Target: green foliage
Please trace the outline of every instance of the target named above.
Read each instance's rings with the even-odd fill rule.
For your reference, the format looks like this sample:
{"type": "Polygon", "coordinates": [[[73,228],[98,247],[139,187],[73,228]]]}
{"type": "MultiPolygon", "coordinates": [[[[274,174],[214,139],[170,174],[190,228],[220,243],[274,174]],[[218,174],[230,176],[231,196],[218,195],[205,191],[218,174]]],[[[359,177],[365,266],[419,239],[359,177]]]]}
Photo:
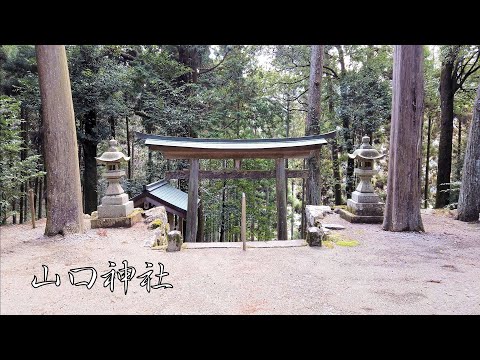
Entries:
{"type": "Polygon", "coordinates": [[[24,146],[22,138],[20,135],[20,124],[22,120],[19,118],[20,106],[19,101],[7,96],[0,96],[0,185],[0,218],[2,222],[14,213],[11,209],[12,202],[20,198],[25,192],[20,192],[20,184],[46,174],[38,169],[39,155],[29,155],[21,162],[19,155],[24,146]]]}
{"type": "MultiPolygon", "coordinates": [[[[124,152],[133,151],[132,178],[124,180],[122,186],[133,196],[141,192],[143,185],[163,178],[166,171],[188,168],[188,161],[167,160],[158,152],[151,152],[131,135],[136,131],[163,135],[214,138],[271,138],[304,136],[310,65],[310,45],[249,46],[241,45],[67,45],[67,54],[80,150],[80,170],[84,173],[85,154],[82,147],[90,142],[95,144],[98,155],[107,149],[107,140],[114,133],[124,152]],[[126,123],[127,118],[129,123],[128,144],[126,123]],[[96,121],[88,123],[92,113],[96,121]]],[[[340,185],[345,199],[347,151],[352,151],[365,133],[372,134],[374,145],[383,150],[388,149],[391,104],[392,46],[382,45],[325,45],[322,93],[321,132],[339,130],[337,141],[339,152],[340,185]],[[343,52],[344,72],[341,66],[341,52],[343,52]]],[[[241,193],[245,192],[247,203],[247,238],[266,240],[274,238],[276,233],[275,179],[201,180],[200,195],[204,209],[206,239],[218,241],[220,230],[224,229],[225,241],[239,240],[241,193]]],[[[28,120],[27,128],[29,155],[41,154],[42,132],[35,48],[30,45],[2,45],[0,49],[0,92],[11,97],[10,108],[21,104],[22,116],[28,120]]],[[[440,109],[438,89],[441,63],[446,59],[468,62],[476,47],[467,45],[425,46],[425,119],[431,118],[429,189],[435,184],[437,167],[440,109]]],[[[478,81],[478,72],[469,77],[455,96],[455,121],[454,138],[458,139],[461,124],[461,142],[454,141],[454,172],[458,173],[465,147],[474,94],[471,90],[478,81]]],[[[322,198],[326,205],[333,205],[335,183],[331,147],[326,145],[321,151],[322,198]]],[[[299,215],[302,211],[302,180],[296,179],[292,196],[292,179],[288,180],[289,227],[291,217],[295,217],[294,237],[298,237],[299,215]]],[[[273,160],[247,159],[242,162],[242,170],[274,170],[273,160]]],[[[376,177],[377,192],[384,200],[387,180],[387,160],[379,161],[380,172],[376,177]]],[[[230,160],[201,160],[201,169],[233,169],[234,161],[230,160]]],[[[26,164],[23,175],[12,175],[18,190],[28,173],[35,174],[26,164]]],[[[103,195],[106,186],[99,167],[97,185],[99,198],[103,195]]],[[[288,167],[293,169],[303,168],[303,159],[288,159],[288,167]]],[[[428,121],[424,121],[423,150],[426,154],[426,133],[428,121]]],[[[186,191],[188,181],[171,182],[186,191]]],[[[19,158],[17,149],[12,161],[19,158]]]]}

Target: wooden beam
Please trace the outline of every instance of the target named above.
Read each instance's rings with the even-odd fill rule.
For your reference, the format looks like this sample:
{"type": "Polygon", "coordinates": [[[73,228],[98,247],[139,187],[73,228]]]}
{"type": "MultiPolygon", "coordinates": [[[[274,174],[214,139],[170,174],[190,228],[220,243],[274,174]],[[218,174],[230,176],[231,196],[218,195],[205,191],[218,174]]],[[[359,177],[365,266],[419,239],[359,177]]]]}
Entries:
{"type": "Polygon", "coordinates": [[[185,242],[196,242],[197,231],[198,223],[198,197],[199,175],[199,159],[190,159],[190,171],[188,191],[188,199],[187,216],[186,233],[185,242]]]}
{"type": "Polygon", "coordinates": [[[286,182],[285,159],[276,159],[276,187],[277,209],[277,240],[288,240],[287,225],[287,213],[286,190],[286,182]]]}
{"type": "MultiPolygon", "coordinates": [[[[240,170],[226,169],[219,171],[218,170],[212,171],[199,171],[199,179],[234,179],[245,178],[252,179],[275,178],[276,176],[275,171],[263,170],[240,170]]],[[[180,179],[189,179],[189,170],[177,170],[175,171],[167,171],[165,174],[165,180],[180,179]]],[[[308,170],[286,170],[286,178],[306,178],[308,175],[308,170]]]]}
{"type": "Polygon", "coordinates": [[[313,150],[317,150],[321,148],[322,144],[311,146],[301,146],[294,148],[253,149],[224,150],[222,149],[199,149],[195,148],[189,149],[185,148],[161,146],[157,145],[147,145],[151,151],[161,151],[165,159],[191,159],[195,158],[202,159],[235,159],[258,158],[266,159],[287,158],[307,158],[311,156],[313,150]]]}

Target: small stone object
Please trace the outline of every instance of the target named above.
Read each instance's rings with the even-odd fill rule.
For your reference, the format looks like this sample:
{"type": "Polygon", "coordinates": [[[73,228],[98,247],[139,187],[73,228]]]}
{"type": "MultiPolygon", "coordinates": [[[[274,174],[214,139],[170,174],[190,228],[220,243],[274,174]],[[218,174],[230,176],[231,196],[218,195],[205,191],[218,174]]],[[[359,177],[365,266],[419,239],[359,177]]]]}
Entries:
{"type": "Polygon", "coordinates": [[[175,231],[173,231],[168,232],[167,238],[168,236],[168,245],[166,251],[169,252],[180,251],[183,243],[183,239],[181,234],[180,231],[173,230],[175,231]]]}
{"type": "Polygon", "coordinates": [[[153,208],[145,211],[144,212],[143,216],[145,217],[144,222],[145,224],[149,224],[155,220],[159,219],[164,223],[168,223],[167,213],[165,207],[163,206],[157,206],[153,208]]]}
{"type": "Polygon", "coordinates": [[[322,241],[325,235],[322,229],[317,227],[309,227],[307,231],[307,238],[306,240],[309,246],[322,246],[322,241]]]}

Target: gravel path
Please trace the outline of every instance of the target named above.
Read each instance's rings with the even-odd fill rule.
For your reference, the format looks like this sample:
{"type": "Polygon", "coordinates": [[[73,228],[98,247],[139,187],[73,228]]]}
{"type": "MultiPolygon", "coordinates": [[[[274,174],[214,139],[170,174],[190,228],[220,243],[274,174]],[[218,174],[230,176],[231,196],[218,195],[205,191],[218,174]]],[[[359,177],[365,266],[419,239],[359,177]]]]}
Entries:
{"type": "MultiPolygon", "coordinates": [[[[239,249],[191,249],[175,253],[167,253],[142,247],[143,243],[151,234],[142,223],[128,229],[108,229],[105,236],[100,236],[95,228],[82,235],[48,238],[43,237],[45,220],[38,221],[36,230],[27,225],[0,226],[1,264],[1,314],[480,314],[480,223],[465,224],[443,215],[423,214],[426,233],[389,233],[381,230],[380,225],[350,224],[334,214],[327,217],[324,222],[345,225],[347,230],[334,231],[360,243],[355,247],[335,246],[331,248],[257,248],[243,252],[239,249]],[[152,262],[155,275],[159,270],[158,262],[163,263],[169,275],[163,278],[163,283],[173,284],[172,289],[151,289],[150,294],[140,285],[140,279],[134,278],[129,284],[127,296],[123,291],[123,284],[116,279],[113,293],[103,286],[104,279],[99,276],[109,271],[109,261],[115,261],[119,269],[123,260],[136,267],[136,277],[146,271],[145,262],[152,262]],[[98,271],[98,278],[90,290],[83,286],[72,286],[68,279],[69,268],[92,266],[98,271]],[[49,266],[49,280],[59,273],[62,284],[58,287],[52,284],[36,288],[31,285],[34,276],[43,281],[42,263],[49,266]]],[[[152,285],[157,284],[157,278],[153,276],[152,285]]]]}

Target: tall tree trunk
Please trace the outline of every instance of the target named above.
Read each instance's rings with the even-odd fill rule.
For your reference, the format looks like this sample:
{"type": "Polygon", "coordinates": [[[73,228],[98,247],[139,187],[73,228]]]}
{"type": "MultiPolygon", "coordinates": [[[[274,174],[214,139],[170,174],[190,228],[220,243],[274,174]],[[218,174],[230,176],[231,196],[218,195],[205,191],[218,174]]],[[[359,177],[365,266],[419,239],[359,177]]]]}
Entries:
{"type": "Polygon", "coordinates": [[[43,191],[42,187],[43,181],[41,177],[39,180],[38,198],[38,219],[41,219],[42,217],[42,207],[43,191]]]}
{"type": "Polygon", "coordinates": [[[458,203],[458,220],[465,221],[474,221],[479,219],[480,205],[480,83],[475,101],[472,120],[468,137],[462,173],[463,174],[458,203]]]}
{"type": "Polygon", "coordinates": [[[23,209],[24,211],[24,215],[23,217],[25,222],[27,222],[28,211],[28,203],[27,198],[28,200],[28,181],[25,185],[25,192],[27,192],[23,199],[24,203],[23,209]]]}
{"type": "Polygon", "coordinates": [[[396,45],[394,49],[394,57],[392,101],[392,120],[390,136],[389,162],[386,206],[383,225],[383,229],[389,231],[424,231],[420,213],[421,195],[420,171],[421,167],[421,134],[424,104],[423,45],[396,45]]]}
{"type": "Polygon", "coordinates": [[[85,138],[83,142],[84,166],[83,180],[84,190],[84,212],[87,214],[91,214],[92,212],[97,210],[98,203],[97,184],[97,165],[95,157],[97,156],[97,140],[96,136],[97,118],[95,110],[91,110],[86,114],[85,121],[85,138]]]}
{"type": "Polygon", "coordinates": [[[38,197],[39,182],[39,178],[37,178],[39,177],[35,178],[34,185],[34,198],[33,205],[37,204],[36,203],[36,199],[37,200],[39,196],[38,197]]]}
{"type": "Polygon", "coordinates": [[[425,176],[424,197],[424,208],[428,208],[429,188],[429,182],[430,154],[431,132],[431,125],[432,121],[431,116],[429,113],[428,120],[427,140],[426,159],[425,176]]]}
{"type": "Polygon", "coordinates": [[[251,217],[250,228],[250,241],[254,241],[255,240],[254,236],[255,224],[255,217],[253,216],[251,217]]]}
{"type": "Polygon", "coordinates": [[[461,176],[462,160],[461,162],[462,157],[461,154],[462,148],[461,144],[462,140],[462,116],[458,115],[458,136],[457,149],[456,170],[456,179],[457,181],[461,181],[461,176]]]}
{"type": "MultiPolygon", "coordinates": [[[[130,146],[130,136],[129,123],[129,119],[127,115],[126,118],[126,132],[127,150],[127,156],[130,157],[131,155],[130,146]]],[[[128,168],[127,173],[128,179],[131,179],[132,178],[131,165],[132,160],[131,158],[128,162],[128,168]]]]}
{"type": "Polygon", "coordinates": [[[78,162],[77,141],[73,105],[66,53],[64,45],[36,45],[36,51],[42,107],[44,132],[45,164],[48,174],[46,186],[48,204],[45,234],[49,236],[60,234],[84,232],[80,178],[78,162]]]}
{"type": "Polygon", "coordinates": [[[115,118],[112,116],[109,117],[109,122],[110,128],[111,138],[115,139],[116,137],[116,125],[115,118]]]}
{"type": "Polygon", "coordinates": [[[338,154],[338,147],[336,139],[333,139],[332,143],[331,144],[332,160],[333,174],[335,182],[334,189],[335,206],[336,205],[341,205],[342,203],[341,188],[341,182],[339,165],[338,154]]]}
{"type": "MultiPolygon", "coordinates": [[[[340,70],[341,77],[340,82],[340,92],[341,98],[340,113],[340,117],[342,121],[343,132],[343,136],[347,153],[351,153],[353,150],[353,138],[351,133],[350,124],[350,120],[349,116],[344,109],[348,102],[348,97],[347,90],[346,86],[343,81],[344,81],[346,74],[346,69],[345,64],[344,53],[342,45],[336,45],[339,54],[340,70]]],[[[351,198],[351,195],[354,190],[354,159],[347,158],[346,181],[346,195],[347,199],[351,198]]]]}
{"type": "Polygon", "coordinates": [[[24,203],[24,197],[25,187],[23,183],[21,183],[20,188],[21,195],[19,199],[19,224],[22,224],[24,221],[24,213],[23,209],[24,203]]]}
{"type": "Polygon", "coordinates": [[[12,210],[14,213],[12,216],[12,223],[15,224],[17,223],[16,218],[17,218],[15,213],[16,209],[16,200],[14,199],[11,204],[12,208],[12,210]]]}
{"type": "Polygon", "coordinates": [[[449,192],[443,191],[449,189],[450,185],[442,185],[450,182],[452,155],[453,123],[454,111],[454,80],[452,75],[454,64],[453,60],[447,59],[442,65],[440,81],[441,116],[439,152],[438,157],[437,188],[435,208],[441,208],[445,206],[449,203],[449,192]]]}
{"type": "MultiPolygon", "coordinates": [[[[306,122],[306,136],[320,134],[321,90],[321,85],[323,69],[323,65],[324,45],[312,45],[311,49],[310,72],[309,86],[308,105],[308,112],[306,122]]],[[[308,170],[308,175],[306,187],[306,200],[309,205],[321,205],[321,188],[320,165],[320,151],[315,151],[313,156],[309,157],[307,162],[308,170]]]]}

